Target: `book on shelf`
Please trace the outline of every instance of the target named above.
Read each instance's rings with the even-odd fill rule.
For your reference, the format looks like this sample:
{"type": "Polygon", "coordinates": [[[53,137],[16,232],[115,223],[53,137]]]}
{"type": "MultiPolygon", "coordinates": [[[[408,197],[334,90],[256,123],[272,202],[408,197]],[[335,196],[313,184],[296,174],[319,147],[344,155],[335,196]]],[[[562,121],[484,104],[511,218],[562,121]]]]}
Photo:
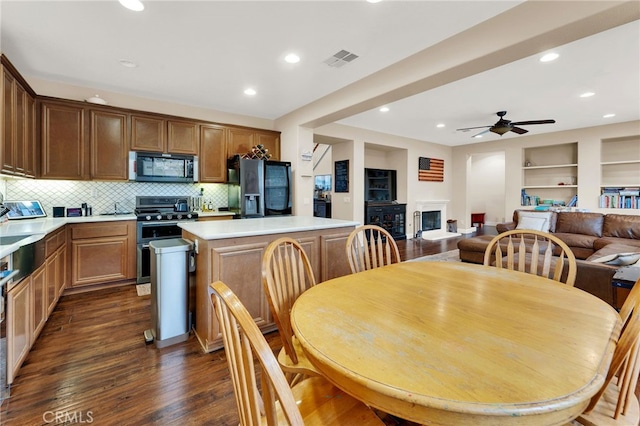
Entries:
{"type": "Polygon", "coordinates": [[[578,197],[576,193],[571,199],[567,205],[569,207],[576,207],[577,205],[578,197]]]}

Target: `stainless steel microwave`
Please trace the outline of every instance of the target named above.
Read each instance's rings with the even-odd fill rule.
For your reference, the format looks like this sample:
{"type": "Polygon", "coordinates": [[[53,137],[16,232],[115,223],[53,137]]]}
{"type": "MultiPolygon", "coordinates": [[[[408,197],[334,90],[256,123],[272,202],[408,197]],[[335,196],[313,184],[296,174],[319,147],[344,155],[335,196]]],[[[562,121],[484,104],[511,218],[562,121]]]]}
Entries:
{"type": "Polygon", "coordinates": [[[185,183],[192,183],[198,181],[198,156],[142,152],[132,151],[129,154],[129,180],[141,182],[185,183]]]}

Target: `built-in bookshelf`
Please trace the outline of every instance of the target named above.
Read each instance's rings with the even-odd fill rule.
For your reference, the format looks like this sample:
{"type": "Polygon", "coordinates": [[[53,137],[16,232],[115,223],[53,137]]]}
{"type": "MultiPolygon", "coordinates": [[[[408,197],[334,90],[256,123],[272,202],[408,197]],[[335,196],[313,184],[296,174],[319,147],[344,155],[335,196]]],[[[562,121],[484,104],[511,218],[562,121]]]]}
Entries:
{"type": "Polygon", "coordinates": [[[601,193],[599,203],[599,208],[640,209],[640,136],[607,139],[601,140],[601,193]]]}
{"type": "Polygon", "coordinates": [[[524,161],[523,168],[521,205],[577,206],[578,146],[577,142],[573,143],[560,144],[537,147],[525,148],[523,154],[524,161]]]}

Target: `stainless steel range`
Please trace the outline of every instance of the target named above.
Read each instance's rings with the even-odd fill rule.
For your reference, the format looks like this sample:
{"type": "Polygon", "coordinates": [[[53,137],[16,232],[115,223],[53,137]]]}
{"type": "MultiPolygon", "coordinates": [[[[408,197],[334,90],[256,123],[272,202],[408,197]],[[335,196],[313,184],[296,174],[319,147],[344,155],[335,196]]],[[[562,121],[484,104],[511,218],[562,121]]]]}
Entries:
{"type": "Polygon", "coordinates": [[[146,196],[137,196],[135,212],[137,219],[137,284],[150,282],[150,253],[149,242],[155,240],[181,237],[183,231],[177,224],[184,221],[195,221],[198,217],[197,212],[190,211],[191,201],[190,197],[180,196],[162,196],[158,197],[146,196]]]}

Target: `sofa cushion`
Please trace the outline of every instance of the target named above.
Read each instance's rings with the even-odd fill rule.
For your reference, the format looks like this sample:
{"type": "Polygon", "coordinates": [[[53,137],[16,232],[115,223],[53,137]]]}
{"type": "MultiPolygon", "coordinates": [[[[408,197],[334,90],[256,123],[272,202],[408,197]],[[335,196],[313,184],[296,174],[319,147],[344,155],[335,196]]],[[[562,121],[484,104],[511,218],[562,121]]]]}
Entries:
{"type": "MultiPolygon", "coordinates": [[[[547,221],[546,222],[541,230],[544,232],[555,232],[557,216],[557,212],[547,211],[525,210],[514,210],[513,221],[517,226],[522,219],[526,217],[543,218],[547,221]]],[[[530,228],[523,228],[526,229],[532,229],[530,228]]],[[[500,232],[500,229],[497,230],[500,232]]]]}
{"type": "Polygon", "coordinates": [[[520,230],[533,230],[547,232],[549,227],[547,219],[540,217],[523,216],[525,217],[521,217],[516,228],[520,230]]]}
{"type": "Polygon", "coordinates": [[[633,239],[613,237],[609,237],[603,236],[602,238],[598,238],[594,243],[594,248],[596,251],[601,249],[609,245],[620,245],[635,246],[636,249],[640,249],[640,239],[633,239]]]}
{"type": "Polygon", "coordinates": [[[607,214],[604,218],[604,220],[602,236],[607,237],[613,237],[640,240],[640,216],[633,215],[611,214],[607,214]]]}
{"type": "MultiPolygon", "coordinates": [[[[618,258],[620,254],[635,253],[640,253],[640,246],[621,244],[609,244],[595,252],[585,260],[589,261],[601,263],[607,263],[618,258]]],[[[621,259],[617,262],[623,261],[625,259],[621,259]]],[[[609,264],[617,264],[616,262],[609,264]]]]}
{"type": "Polygon", "coordinates": [[[601,237],[602,233],[604,219],[604,215],[600,213],[570,212],[560,212],[558,215],[555,233],[572,234],[581,234],[590,236],[601,237]]]}

